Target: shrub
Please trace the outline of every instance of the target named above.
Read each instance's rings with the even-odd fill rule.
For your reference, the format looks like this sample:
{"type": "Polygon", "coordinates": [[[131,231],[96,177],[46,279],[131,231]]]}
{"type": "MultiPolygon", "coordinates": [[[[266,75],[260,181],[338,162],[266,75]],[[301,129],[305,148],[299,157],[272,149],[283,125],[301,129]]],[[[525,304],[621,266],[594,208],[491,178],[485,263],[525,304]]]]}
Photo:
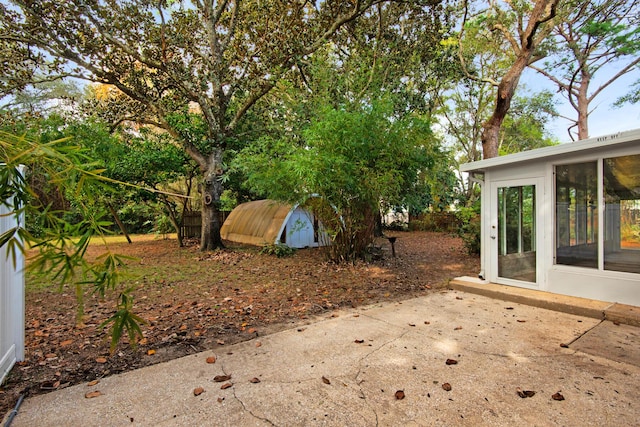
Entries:
{"type": "Polygon", "coordinates": [[[296,249],[283,244],[272,244],[266,246],[262,248],[260,252],[261,254],[274,255],[279,258],[291,256],[296,252],[296,249]]]}
{"type": "Polygon", "coordinates": [[[479,207],[477,206],[473,206],[471,207],[465,207],[461,208],[456,212],[460,225],[458,229],[458,234],[462,239],[466,248],[470,254],[480,254],[480,236],[481,228],[480,215],[478,211],[479,207]]]}
{"type": "Polygon", "coordinates": [[[408,229],[408,224],[402,221],[393,221],[393,222],[389,224],[384,227],[386,230],[393,231],[407,231],[408,229]]]}
{"type": "Polygon", "coordinates": [[[444,232],[455,232],[461,227],[461,221],[456,212],[433,212],[429,213],[423,213],[415,219],[410,222],[409,227],[410,230],[421,231],[444,232]]]}

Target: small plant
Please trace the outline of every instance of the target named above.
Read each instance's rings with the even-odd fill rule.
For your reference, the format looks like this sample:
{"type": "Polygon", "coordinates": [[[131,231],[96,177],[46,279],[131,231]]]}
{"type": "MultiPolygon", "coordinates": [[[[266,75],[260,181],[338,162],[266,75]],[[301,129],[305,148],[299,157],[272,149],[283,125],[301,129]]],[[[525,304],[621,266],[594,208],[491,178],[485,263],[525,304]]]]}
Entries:
{"type": "Polygon", "coordinates": [[[457,217],[461,224],[458,230],[458,234],[462,239],[466,248],[470,254],[480,254],[480,238],[481,226],[478,203],[476,206],[460,208],[457,213],[457,217]]]}
{"type": "Polygon", "coordinates": [[[156,219],[154,229],[156,235],[162,235],[166,240],[167,235],[175,231],[175,229],[168,215],[164,214],[160,214],[156,219]]]}
{"type": "Polygon", "coordinates": [[[261,254],[274,255],[280,258],[291,256],[296,252],[296,249],[283,244],[272,244],[266,246],[262,248],[260,252],[261,254]]]}

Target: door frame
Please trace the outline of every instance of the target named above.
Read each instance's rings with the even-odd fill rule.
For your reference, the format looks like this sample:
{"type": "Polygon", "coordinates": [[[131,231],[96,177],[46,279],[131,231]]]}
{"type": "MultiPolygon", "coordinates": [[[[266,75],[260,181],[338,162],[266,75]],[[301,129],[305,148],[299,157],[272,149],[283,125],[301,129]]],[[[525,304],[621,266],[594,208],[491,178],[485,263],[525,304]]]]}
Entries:
{"type": "Polygon", "coordinates": [[[543,276],[542,272],[544,244],[544,216],[542,211],[544,192],[544,177],[535,177],[533,178],[527,178],[491,181],[490,190],[490,210],[488,230],[488,242],[489,252],[490,274],[488,278],[490,282],[534,289],[540,289],[542,285],[543,276]],[[498,188],[507,187],[517,187],[520,186],[535,186],[535,233],[536,255],[536,283],[502,277],[498,275],[499,246],[498,237],[498,188]]]}

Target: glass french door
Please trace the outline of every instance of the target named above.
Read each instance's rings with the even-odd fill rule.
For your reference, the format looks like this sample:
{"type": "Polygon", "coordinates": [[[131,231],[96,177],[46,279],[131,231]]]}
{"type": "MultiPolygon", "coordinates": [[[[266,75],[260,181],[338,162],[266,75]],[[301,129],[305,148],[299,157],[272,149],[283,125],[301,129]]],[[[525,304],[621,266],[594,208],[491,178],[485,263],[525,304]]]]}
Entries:
{"type": "Polygon", "coordinates": [[[500,283],[533,286],[538,285],[538,251],[537,247],[539,230],[539,221],[538,204],[540,200],[538,193],[543,186],[537,179],[527,180],[494,182],[492,186],[492,213],[490,235],[491,260],[493,268],[491,280],[500,283]]]}

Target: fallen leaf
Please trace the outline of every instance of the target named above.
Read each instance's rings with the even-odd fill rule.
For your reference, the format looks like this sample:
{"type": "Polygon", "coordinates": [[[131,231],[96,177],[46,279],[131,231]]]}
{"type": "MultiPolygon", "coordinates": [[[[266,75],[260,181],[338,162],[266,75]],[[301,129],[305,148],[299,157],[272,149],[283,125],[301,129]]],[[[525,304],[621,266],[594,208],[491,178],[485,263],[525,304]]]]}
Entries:
{"type": "Polygon", "coordinates": [[[216,382],[222,382],[227,381],[231,379],[231,375],[216,375],[213,380],[216,382]]]}
{"type": "Polygon", "coordinates": [[[223,345],[226,343],[222,340],[218,340],[216,341],[218,345],[223,345]]]}
{"type": "Polygon", "coordinates": [[[460,330],[463,328],[460,326],[458,326],[453,329],[455,330],[460,330]]]}
{"type": "Polygon", "coordinates": [[[94,380],[92,381],[88,383],[87,382],[87,386],[93,386],[97,385],[100,381],[101,380],[94,380]]]}
{"type": "Polygon", "coordinates": [[[206,363],[211,364],[215,363],[216,361],[216,357],[214,356],[210,356],[206,358],[206,363]]]}
{"type": "Polygon", "coordinates": [[[364,343],[364,340],[355,339],[357,340],[353,341],[358,344],[364,343]]]}
{"type": "Polygon", "coordinates": [[[329,379],[323,376],[322,377],[323,384],[324,383],[328,385],[332,384],[331,383],[329,379]]]}
{"type": "Polygon", "coordinates": [[[552,399],[557,401],[561,401],[565,400],[564,396],[559,392],[556,393],[552,395],[552,399]]]}
{"type": "Polygon", "coordinates": [[[69,340],[62,341],[60,344],[61,347],[64,347],[69,345],[73,343],[73,340],[69,339],[69,340]]]}
{"type": "Polygon", "coordinates": [[[261,347],[262,345],[263,344],[259,341],[258,340],[255,344],[255,347],[261,347]]]}
{"type": "Polygon", "coordinates": [[[146,345],[148,343],[148,339],[146,338],[141,339],[138,343],[140,345],[146,345]]]}
{"type": "Polygon", "coordinates": [[[397,400],[401,400],[405,398],[405,394],[403,390],[399,390],[395,392],[395,397],[397,400]]]}
{"type": "Polygon", "coordinates": [[[149,349],[147,352],[147,355],[153,355],[157,352],[153,349],[149,349]]]}
{"type": "Polygon", "coordinates": [[[95,359],[96,362],[102,364],[106,363],[107,361],[108,360],[104,357],[99,357],[95,359]]]}
{"type": "Polygon", "coordinates": [[[251,383],[258,383],[262,382],[256,377],[255,377],[250,380],[248,381],[251,383]]]}
{"type": "Polygon", "coordinates": [[[98,397],[102,395],[102,394],[100,391],[96,390],[95,391],[87,392],[84,397],[88,399],[98,397]]]}
{"type": "Polygon", "coordinates": [[[519,397],[524,398],[532,397],[535,395],[535,391],[527,390],[523,390],[519,388],[516,389],[516,390],[519,397]]]}
{"type": "Polygon", "coordinates": [[[413,327],[417,326],[413,323],[409,323],[408,325],[412,327],[413,327]]]}
{"type": "Polygon", "coordinates": [[[223,397],[218,397],[217,399],[218,403],[219,403],[223,402],[225,398],[223,397]]]}
{"type": "Polygon", "coordinates": [[[459,362],[457,360],[453,359],[447,359],[445,363],[447,364],[445,365],[455,365],[459,362]]]}
{"type": "Polygon", "coordinates": [[[204,388],[200,387],[198,387],[193,390],[193,392],[194,396],[198,396],[202,394],[205,391],[204,388]]]}
{"type": "Polygon", "coordinates": [[[249,328],[247,331],[247,333],[252,334],[256,333],[256,329],[254,328],[249,328]]]}
{"type": "Polygon", "coordinates": [[[445,391],[450,391],[452,390],[452,386],[448,383],[444,383],[443,382],[442,387],[445,391]]]}
{"type": "Polygon", "coordinates": [[[456,296],[456,300],[463,300],[463,298],[458,296],[456,296]]]}
{"type": "Polygon", "coordinates": [[[229,382],[224,384],[220,387],[223,390],[227,389],[231,387],[232,387],[233,384],[229,382]]]}

